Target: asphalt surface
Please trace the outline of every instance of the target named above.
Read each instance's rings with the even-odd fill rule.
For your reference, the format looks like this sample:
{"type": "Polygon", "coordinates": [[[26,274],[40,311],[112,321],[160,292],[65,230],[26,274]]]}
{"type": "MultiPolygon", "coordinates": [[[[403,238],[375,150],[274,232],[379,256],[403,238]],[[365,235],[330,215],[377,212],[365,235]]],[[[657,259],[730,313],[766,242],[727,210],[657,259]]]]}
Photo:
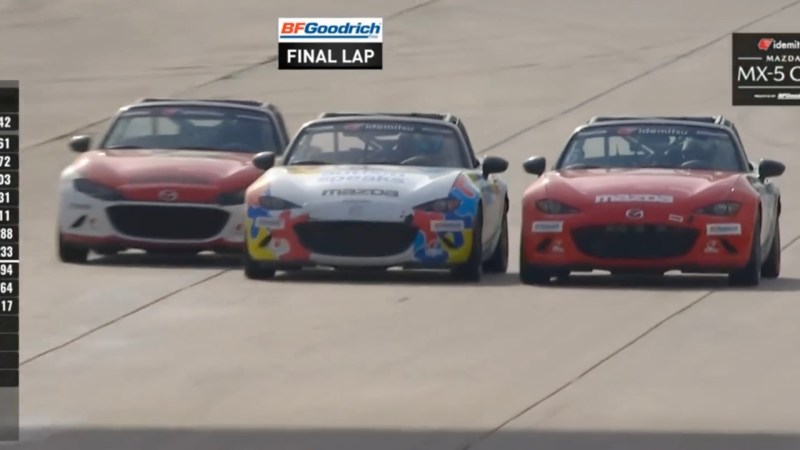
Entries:
{"type": "Polygon", "coordinates": [[[409,449],[775,450],[800,448],[800,351],[800,194],[800,129],[798,109],[730,107],[730,33],[736,31],[792,31],[800,19],[800,2],[706,0],[640,1],[513,0],[351,1],[170,0],[0,0],[0,78],[23,80],[22,224],[22,449],[409,449]],[[508,276],[488,277],[480,287],[453,285],[446,276],[403,273],[342,278],[308,273],[267,282],[247,281],[234,261],[109,258],[84,266],[62,265],[55,253],[56,183],[59,171],[73,159],[64,138],[76,130],[93,132],[116,108],[141,96],[265,98],[283,108],[291,129],[327,110],[440,110],[462,115],[479,150],[510,159],[512,249],[518,246],[519,196],[531,179],[520,166],[532,154],[555,158],[572,129],[597,113],[724,114],[736,120],[752,159],[773,158],[787,163],[787,174],[778,181],[783,190],[783,276],[756,289],[727,289],[724,278],[674,277],[611,283],[607,278],[581,277],[568,285],[541,288],[518,285],[515,251],[508,276]],[[383,72],[278,72],[274,60],[278,16],[349,16],[385,17],[383,72]]]}

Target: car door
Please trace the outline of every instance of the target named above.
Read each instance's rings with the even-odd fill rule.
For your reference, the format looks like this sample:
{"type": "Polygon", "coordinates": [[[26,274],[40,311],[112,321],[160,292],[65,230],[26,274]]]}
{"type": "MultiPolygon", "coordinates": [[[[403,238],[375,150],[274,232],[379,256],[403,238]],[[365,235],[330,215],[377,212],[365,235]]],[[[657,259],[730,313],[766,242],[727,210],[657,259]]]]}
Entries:
{"type": "Polygon", "coordinates": [[[491,251],[491,245],[495,242],[500,230],[501,218],[500,210],[504,205],[504,197],[499,197],[502,193],[502,185],[496,173],[483,176],[481,160],[477,159],[475,156],[474,150],[463,122],[459,120],[458,125],[459,130],[465,142],[469,155],[477,165],[473,179],[480,190],[484,208],[483,219],[484,226],[483,231],[482,242],[484,250],[491,251]]]}

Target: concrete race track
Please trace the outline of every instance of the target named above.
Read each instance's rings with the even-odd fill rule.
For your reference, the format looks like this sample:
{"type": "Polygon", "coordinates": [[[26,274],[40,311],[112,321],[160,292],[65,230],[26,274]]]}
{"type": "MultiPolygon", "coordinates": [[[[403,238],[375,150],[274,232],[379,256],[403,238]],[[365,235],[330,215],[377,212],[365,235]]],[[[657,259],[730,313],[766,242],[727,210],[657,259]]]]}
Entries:
{"type": "Polygon", "coordinates": [[[23,225],[21,449],[96,449],[416,449],[778,450],[800,448],[800,326],[800,143],[799,110],[790,108],[734,108],[730,106],[730,33],[736,31],[793,31],[800,19],[800,1],[491,0],[318,1],[200,0],[0,0],[0,78],[23,80],[23,225]],[[60,264],[55,253],[56,179],[72,158],[63,137],[78,129],[99,132],[94,125],[134,98],[157,95],[269,99],[284,109],[292,129],[324,110],[440,110],[462,115],[478,148],[510,160],[512,248],[517,248],[520,193],[532,179],[521,170],[521,161],[534,154],[555,157],[573,128],[597,113],[726,114],[737,121],[752,159],[775,158],[787,163],[787,174],[778,181],[783,190],[783,275],[755,289],[728,290],[724,278],[672,277],[613,285],[606,278],[582,277],[565,286],[540,288],[518,285],[515,251],[508,276],[488,277],[480,287],[453,285],[446,276],[402,273],[343,279],[309,273],[266,282],[246,281],[237,265],[225,260],[160,260],[118,257],[80,266],[60,264]],[[384,16],[385,68],[382,72],[278,72],[273,61],[278,16],[346,16],[384,16]]]}

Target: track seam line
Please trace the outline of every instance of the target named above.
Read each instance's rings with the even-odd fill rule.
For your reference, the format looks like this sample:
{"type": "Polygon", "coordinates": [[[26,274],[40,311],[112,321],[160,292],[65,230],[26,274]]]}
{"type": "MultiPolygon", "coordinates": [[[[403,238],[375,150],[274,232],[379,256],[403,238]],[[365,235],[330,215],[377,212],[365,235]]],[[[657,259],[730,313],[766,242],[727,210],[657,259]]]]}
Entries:
{"type": "MultiPolygon", "coordinates": [[[[744,24],[716,38],[638,74],[555,114],[528,126],[482,149],[477,153],[484,153],[509,142],[541,126],[578,109],[588,104],[647,76],[671,65],[719,42],[726,38],[733,32],[737,32],[800,4],[800,0],[796,0],[744,24]]],[[[667,316],[636,337],[594,364],[575,377],[504,421],[475,440],[463,446],[460,450],[468,450],[492,436],[514,421],[565,390],[585,377],[671,320],[677,317],[720,290],[712,290],[706,292],[699,297],[683,307],[667,316]]],[[[800,240],[799,234],[780,249],[783,251],[800,240]]]]}
{"type": "Polygon", "coordinates": [[[201,279],[193,283],[174,290],[134,309],[122,315],[118,316],[84,332],[75,337],[70,339],[59,345],[50,348],[20,362],[20,367],[49,354],[64,348],[84,338],[93,334],[118,322],[149,307],[161,302],[173,296],[209,281],[222,275],[233,269],[226,269],[201,279]]]}
{"type": "MultiPolygon", "coordinates": [[[[221,81],[228,80],[259,67],[267,65],[277,61],[278,55],[273,54],[261,60],[220,75],[214,78],[175,92],[174,93],[165,95],[165,97],[178,97],[189,94],[194,91],[221,81]]],[[[21,148],[20,150],[32,150],[40,148],[51,143],[71,136],[98,125],[110,119],[114,115],[108,115],[80,126],[72,130],[21,148]]],[[[415,4],[386,16],[386,20],[402,16],[433,4],[441,0],[426,0],[419,3],[415,4]]]]}
{"type": "Polygon", "coordinates": [[[669,66],[685,58],[693,55],[729,37],[732,33],[740,31],[748,27],[773,16],[787,9],[791,8],[800,4],[800,0],[796,0],[762,16],[738,27],[701,45],[665,61],[638,74],[622,81],[617,84],[612,86],[569,107],[556,114],[542,119],[517,131],[506,137],[486,147],[478,152],[480,154],[490,151],[519,137],[537,128],[554,120],[579,109],[584,106],[608,95],[628,85],[669,66]]]}
{"type": "Polygon", "coordinates": [[[462,450],[468,450],[490,437],[514,421],[576,383],[613,358],[627,349],[634,345],[672,319],[677,317],[698,304],[718,291],[716,290],[710,290],[681,308],[665,317],[637,336],[603,358],[575,377],[548,394],[504,421],[496,427],[485,433],[477,439],[463,447],[462,450]]]}

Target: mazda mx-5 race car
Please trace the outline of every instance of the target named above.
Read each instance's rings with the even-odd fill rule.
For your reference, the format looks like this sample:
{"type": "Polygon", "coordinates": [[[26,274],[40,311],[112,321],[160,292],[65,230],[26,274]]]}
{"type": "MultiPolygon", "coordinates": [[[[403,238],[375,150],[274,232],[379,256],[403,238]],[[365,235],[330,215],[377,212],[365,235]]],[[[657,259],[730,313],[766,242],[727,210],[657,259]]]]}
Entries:
{"type": "Polygon", "coordinates": [[[90,150],[90,136],[75,136],[70,143],[72,150],[82,154],[61,173],[58,240],[59,256],[63,262],[84,263],[90,250],[106,255],[129,249],[141,249],[151,252],[197,253],[201,251],[238,252],[243,251],[244,211],[244,190],[264,172],[250,163],[254,154],[265,151],[281,153],[289,141],[282,115],[276,106],[255,101],[223,100],[145,99],[120,109],[96,149],[90,150]]]}
{"type": "Polygon", "coordinates": [[[676,269],[685,273],[727,273],[731,285],[757,285],[762,277],[777,278],[780,271],[780,190],[769,180],[784,173],[784,165],[774,160],[762,160],[757,168],[749,162],[735,124],[721,116],[709,117],[597,117],[575,130],[552,170],[545,173],[545,158],[535,157],[524,162],[525,171],[541,176],[524,192],[520,260],[520,279],[527,284],[547,283],[553,277],[564,278],[574,271],[649,272],[662,273],[676,269]]]}
{"type": "Polygon", "coordinates": [[[496,175],[507,170],[508,162],[492,155],[479,160],[474,153],[462,121],[450,114],[388,114],[328,113],[302,126],[285,153],[283,165],[272,168],[274,156],[268,153],[257,155],[253,164],[268,171],[246,191],[247,217],[245,272],[248,278],[271,278],[276,271],[311,266],[324,266],[336,268],[448,268],[456,278],[466,281],[479,281],[483,272],[504,272],[507,266],[508,250],[507,212],[508,208],[507,185],[496,175]]]}

